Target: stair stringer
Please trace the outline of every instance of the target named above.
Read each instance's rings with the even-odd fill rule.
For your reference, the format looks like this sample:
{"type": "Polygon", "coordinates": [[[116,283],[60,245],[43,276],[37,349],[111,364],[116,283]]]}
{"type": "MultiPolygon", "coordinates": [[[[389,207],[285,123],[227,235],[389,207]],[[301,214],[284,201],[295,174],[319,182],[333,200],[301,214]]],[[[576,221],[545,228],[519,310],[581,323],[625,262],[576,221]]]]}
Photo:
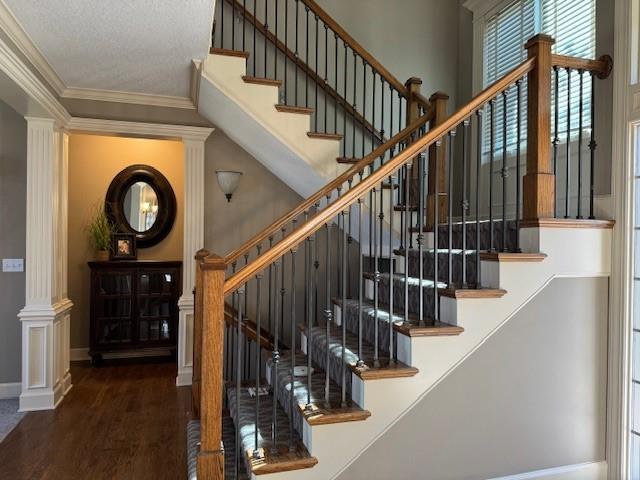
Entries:
{"type": "Polygon", "coordinates": [[[198,111],[254,157],[301,196],[308,197],[347,168],[336,163],[340,150],[340,141],[332,139],[312,138],[306,136],[311,127],[310,115],[276,111],[276,106],[279,102],[279,86],[244,82],[243,77],[246,73],[246,58],[215,54],[211,54],[203,61],[198,99],[198,111]]]}
{"type": "Polygon", "coordinates": [[[506,289],[508,293],[502,298],[480,299],[457,299],[442,297],[442,321],[462,326],[465,330],[460,336],[412,337],[398,334],[398,355],[400,360],[421,370],[415,377],[407,378],[363,381],[353,374],[353,400],[372,414],[366,422],[312,426],[305,424],[304,441],[310,453],[319,460],[313,470],[282,473],[272,477],[280,479],[333,479],[340,475],[350,464],[464,361],[556,277],[583,277],[610,276],[612,230],[595,228],[521,228],[521,245],[524,252],[543,252],[549,256],[541,263],[496,262],[482,261],[482,277],[485,287],[498,287],[506,289]]]}

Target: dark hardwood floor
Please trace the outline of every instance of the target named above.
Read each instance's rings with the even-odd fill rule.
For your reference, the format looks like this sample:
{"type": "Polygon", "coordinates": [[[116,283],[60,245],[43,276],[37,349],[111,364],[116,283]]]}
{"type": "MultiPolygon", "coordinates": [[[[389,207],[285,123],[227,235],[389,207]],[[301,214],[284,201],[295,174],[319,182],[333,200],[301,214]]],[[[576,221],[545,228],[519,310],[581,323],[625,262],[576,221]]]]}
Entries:
{"type": "Polygon", "coordinates": [[[87,365],[72,365],[73,389],[55,411],[30,412],[0,445],[0,480],[15,480],[31,479],[80,480],[123,479],[131,480],[160,479],[186,479],[186,425],[191,409],[190,388],[177,388],[175,384],[176,368],[174,363],[155,363],[133,364],[128,363],[93,368],[87,365]]]}

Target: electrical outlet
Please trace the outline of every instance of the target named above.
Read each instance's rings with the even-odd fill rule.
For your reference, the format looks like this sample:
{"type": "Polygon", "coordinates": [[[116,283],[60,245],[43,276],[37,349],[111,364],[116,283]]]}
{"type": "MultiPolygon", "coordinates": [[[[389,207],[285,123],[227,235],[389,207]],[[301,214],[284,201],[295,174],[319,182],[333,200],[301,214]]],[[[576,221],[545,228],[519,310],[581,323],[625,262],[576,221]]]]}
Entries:
{"type": "Polygon", "coordinates": [[[24,259],[21,258],[17,259],[8,259],[4,258],[6,259],[2,259],[2,272],[24,272],[24,259]]]}

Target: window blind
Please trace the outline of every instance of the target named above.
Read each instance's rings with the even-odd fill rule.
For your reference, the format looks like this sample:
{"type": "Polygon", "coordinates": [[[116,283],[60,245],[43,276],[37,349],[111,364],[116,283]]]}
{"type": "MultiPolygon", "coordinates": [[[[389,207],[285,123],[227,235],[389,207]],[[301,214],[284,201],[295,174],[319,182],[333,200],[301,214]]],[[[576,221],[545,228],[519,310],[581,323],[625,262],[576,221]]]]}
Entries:
{"type": "MultiPolygon", "coordinates": [[[[595,58],[595,0],[514,0],[485,20],[483,71],[483,84],[487,87],[526,59],[524,45],[529,38],[540,32],[553,36],[556,41],[552,51],[560,54],[588,58],[595,58]]],[[[559,71],[558,111],[558,131],[561,142],[567,139],[567,121],[571,120],[569,136],[577,135],[579,126],[580,78],[576,71],[571,74],[569,87],[566,72],[559,71]],[[571,103],[568,104],[568,88],[571,88],[571,103]]],[[[515,150],[517,139],[517,107],[515,87],[512,87],[507,95],[506,126],[507,151],[515,150]]],[[[499,96],[494,107],[494,150],[497,157],[501,156],[503,145],[503,99],[499,96]]],[[[583,129],[590,129],[591,78],[586,72],[583,79],[583,129]]],[[[484,113],[483,138],[483,150],[486,154],[490,149],[491,120],[488,107],[484,113]]],[[[526,139],[526,80],[521,87],[521,125],[522,139],[526,139]]]]}

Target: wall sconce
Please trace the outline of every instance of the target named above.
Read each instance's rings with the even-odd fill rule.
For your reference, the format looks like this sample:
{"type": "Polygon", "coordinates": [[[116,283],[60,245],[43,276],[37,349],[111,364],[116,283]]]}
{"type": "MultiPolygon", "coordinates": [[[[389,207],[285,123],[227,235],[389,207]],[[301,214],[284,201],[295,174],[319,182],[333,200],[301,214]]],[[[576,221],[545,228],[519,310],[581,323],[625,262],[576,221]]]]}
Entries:
{"type": "Polygon", "coordinates": [[[226,197],[229,203],[233,194],[238,186],[242,173],[238,171],[224,171],[218,170],[216,172],[218,183],[221,189],[226,197]]]}

